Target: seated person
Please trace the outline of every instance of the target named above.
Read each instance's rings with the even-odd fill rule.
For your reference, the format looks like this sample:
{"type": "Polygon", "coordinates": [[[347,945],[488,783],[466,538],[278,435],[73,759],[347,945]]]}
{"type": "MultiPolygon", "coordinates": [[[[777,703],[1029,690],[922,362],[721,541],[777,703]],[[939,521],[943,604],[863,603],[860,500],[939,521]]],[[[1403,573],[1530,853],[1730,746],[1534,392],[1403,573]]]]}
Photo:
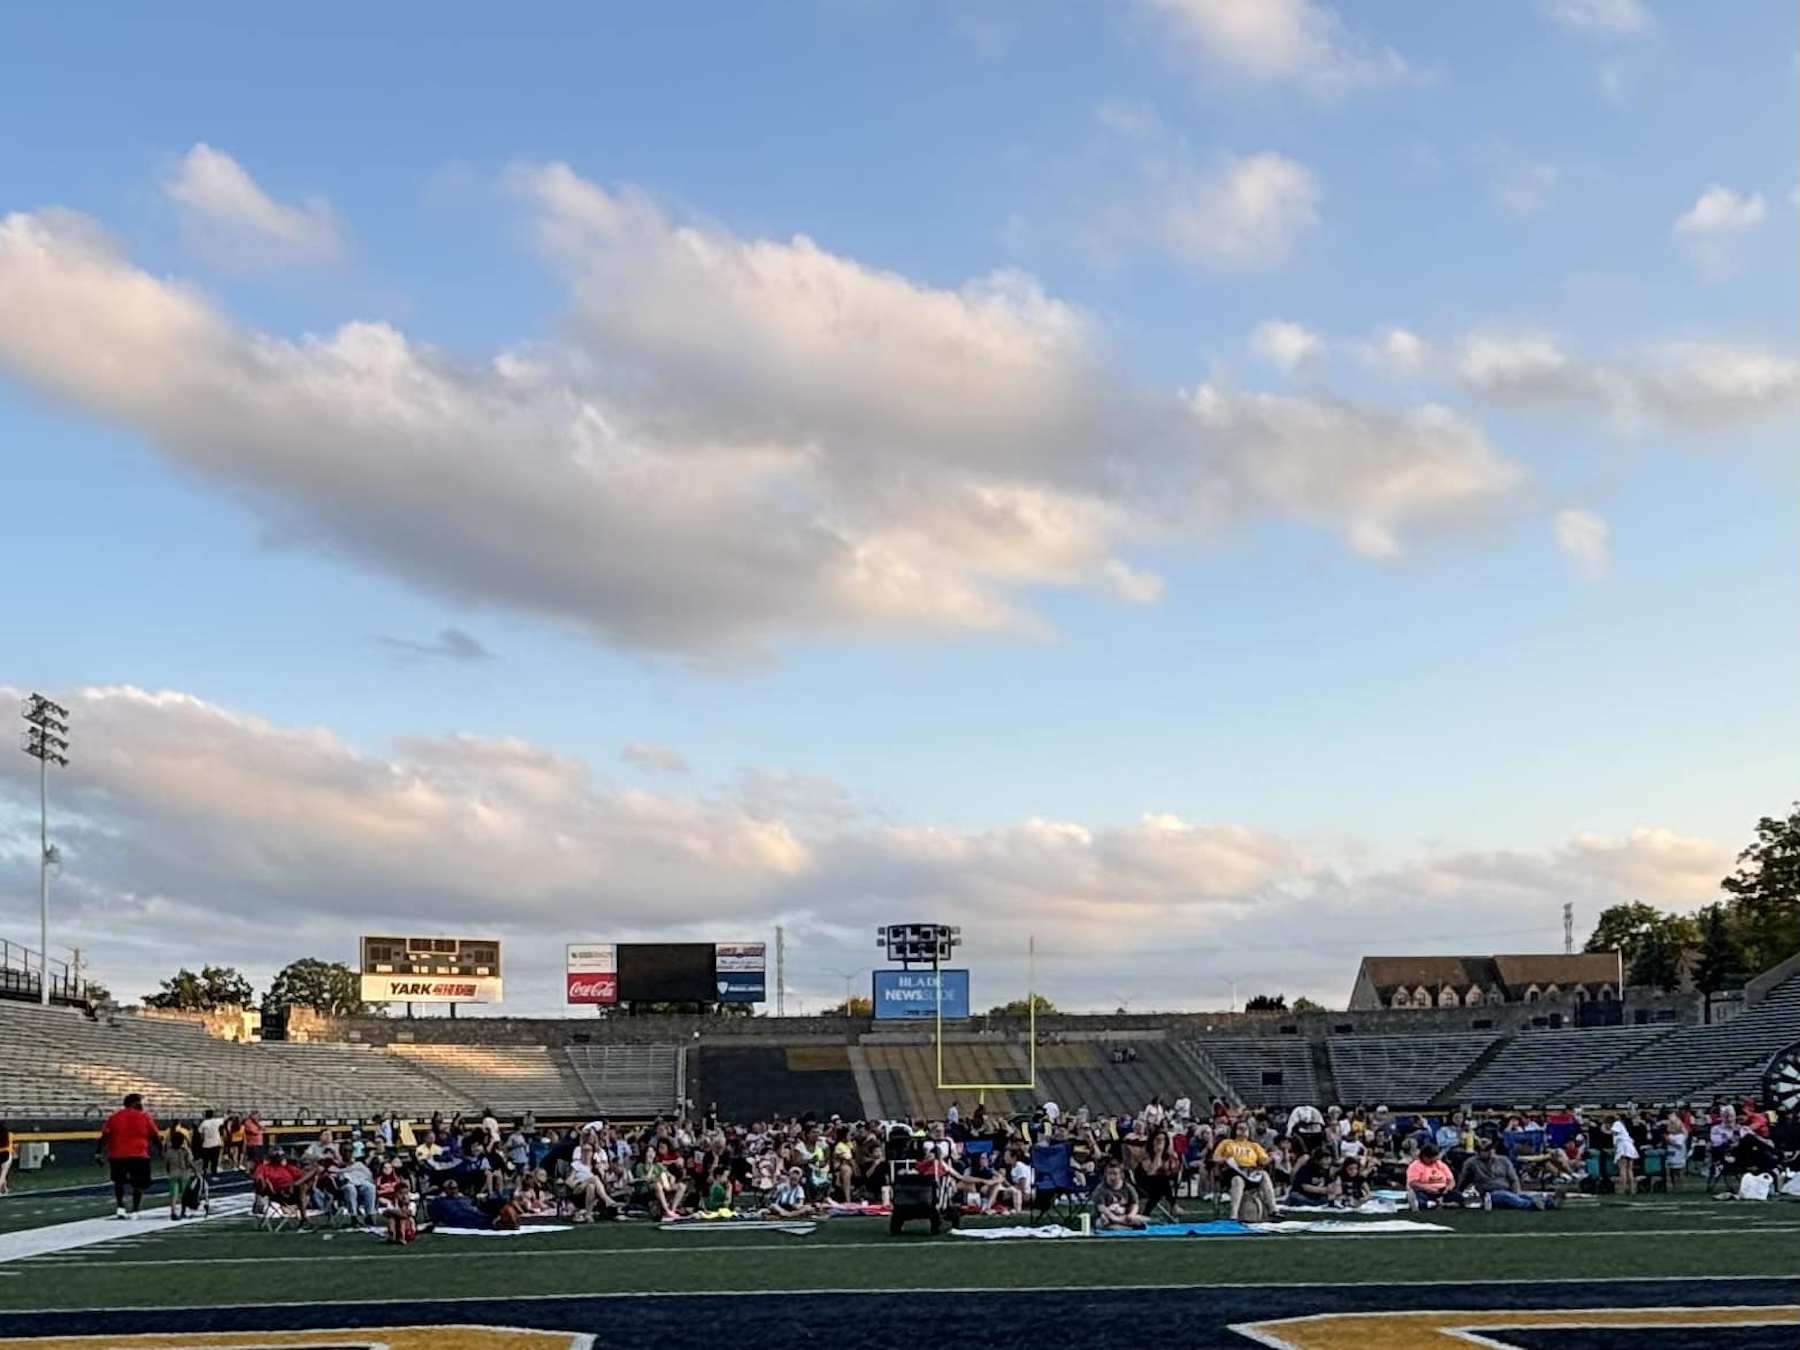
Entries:
{"type": "Polygon", "coordinates": [[[449,1180],[444,1183],[440,1193],[428,1202],[427,1213],[433,1225],[440,1228],[473,1229],[485,1230],[493,1228],[493,1219],[477,1207],[461,1190],[457,1181],[449,1180]]]}
{"type": "Polygon", "coordinates": [[[1441,1160],[1435,1143],[1429,1143],[1421,1147],[1417,1157],[1407,1165],[1405,1177],[1410,1209],[1426,1209],[1456,1203],[1455,1180],[1447,1164],[1441,1160]]]}
{"type": "Polygon", "coordinates": [[[350,1158],[350,1145],[345,1145],[343,1149],[344,1161],[334,1175],[336,1191],[340,1201],[352,1218],[374,1224],[377,1212],[377,1192],[373,1175],[363,1160],[350,1158]]]}
{"type": "Polygon", "coordinates": [[[541,1168],[534,1171],[527,1171],[521,1178],[513,1193],[511,1202],[521,1215],[554,1215],[558,1209],[547,1172],[541,1168]]]}
{"type": "Polygon", "coordinates": [[[394,1160],[390,1159],[381,1162],[374,1180],[378,1209],[385,1210],[390,1203],[397,1189],[404,1181],[394,1160]]]}
{"type": "Polygon", "coordinates": [[[1254,1188],[1260,1193],[1264,1216],[1273,1216],[1276,1204],[1274,1188],[1268,1171],[1269,1155],[1263,1147],[1250,1137],[1248,1122],[1240,1118],[1233,1126],[1231,1136],[1219,1142],[1214,1151],[1214,1159],[1223,1169],[1229,1184],[1230,1201],[1229,1216],[1233,1221],[1239,1218],[1246,1188],[1254,1188]]]}
{"type": "Polygon", "coordinates": [[[606,1193],[602,1176],[596,1167],[594,1151],[592,1145],[582,1145],[568,1163],[565,1178],[568,1196],[574,1208],[574,1220],[578,1223],[590,1222],[598,1210],[608,1217],[614,1217],[615,1209],[606,1193]]]}
{"type": "Polygon", "coordinates": [[[1114,1159],[1105,1165],[1100,1181],[1090,1195],[1095,1227],[1099,1229],[1120,1228],[1146,1228],[1149,1222],[1141,1212],[1137,1193],[1126,1180],[1123,1165],[1114,1159]]]}
{"type": "Polygon", "coordinates": [[[267,1158],[252,1173],[253,1195],[264,1202],[271,1201],[296,1208],[302,1225],[306,1226],[313,1188],[310,1173],[287,1158],[284,1150],[277,1146],[269,1151],[267,1158]]]}
{"type": "Polygon", "coordinates": [[[1287,1206],[1320,1207],[1327,1205],[1334,1199],[1336,1191],[1327,1149],[1322,1144],[1312,1149],[1303,1162],[1294,1171],[1285,1200],[1287,1206]]]}
{"type": "Polygon", "coordinates": [[[721,1163],[712,1167],[704,1203],[704,1209],[709,1212],[729,1211],[733,1208],[734,1194],[728,1167],[721,1163]]]}
{"type": "Polygon", "coordinates": [[[876,1141],[870,1147],[858,1174],[855,1190],[856,1196],[864,1201],[885,1203],[887,1199],[888,1172],[886,1153],[880,1142],[876,1141]]]}
{"type": "Polygon", "coordinates": [[[1511,1160],[1497,1149],[1495,1140],[1489,1136],[1477,1140],[1476,1152],[1464,1162],[1457,1180],[1458,1191],[1473,1188],[1482,1198],[1483,1208],[1541,1209],[1554,1206],[1554,1196],[1548,1203],[1543,1195],[1531,1197],[1521,1193],[1519,1176],[1511,1160]]]}
{"type": "Polygon", "coordinates": [[[776,1188],[768,1212],[779,1218],[800,1218],[813,1214],[813,1207],[808,1198],[803,1169],[797,1166],[790,1168],[776,1188]]]}
{"type": "Polygon", "coordinates": [[[1348,1208],[1357,1208],[1372,1198],[1372,1189],[1369,1178],[1365,1175],[1360,1157],[1347,1157],[1342,1164],[1337,1181],[1337,1203],[1348,1208]]]}
{"type": "Polygon", "coordinates": [[[412,1191],[402,1178],[393,1186],[384,1200],[381,1212],[386,1231],[385,1241],[392,1244],[407,1244],[415,1240],[417,1231],[412,1191]]]}

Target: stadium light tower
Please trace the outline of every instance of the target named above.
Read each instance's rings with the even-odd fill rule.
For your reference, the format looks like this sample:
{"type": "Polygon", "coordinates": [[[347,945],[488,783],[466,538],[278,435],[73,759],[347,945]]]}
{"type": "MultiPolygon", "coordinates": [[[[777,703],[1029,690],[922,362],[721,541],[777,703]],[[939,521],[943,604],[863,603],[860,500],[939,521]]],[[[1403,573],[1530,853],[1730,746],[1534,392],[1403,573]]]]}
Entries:
{"type": "Polygon", "coordinates": [[[68,710],[35,692],[22,704],[22,717],[28,725],[21,739],[21,748],[40,762],[40,1004],[50,1004],[50,984],[48,966],[49,875],[52,864],[60,861],[59,851],[49,844],[47,833],[47,768],[52,763],[65,768],[69,763],[68,710]]]}

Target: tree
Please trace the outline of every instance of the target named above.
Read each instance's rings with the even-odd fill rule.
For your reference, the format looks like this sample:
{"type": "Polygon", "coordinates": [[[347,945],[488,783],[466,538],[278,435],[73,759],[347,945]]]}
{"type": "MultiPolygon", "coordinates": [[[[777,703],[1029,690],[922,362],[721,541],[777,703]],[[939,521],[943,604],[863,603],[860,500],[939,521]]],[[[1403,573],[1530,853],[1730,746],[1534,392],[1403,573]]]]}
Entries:
{"type": "Polygon", "coordinates": [[[90,1005],[97,1008],[109,1004],[113,1001],[110,991],[107,987],[96,981],[88,980],[83,982],[83,995],[90,1005]]]}
{"type": "MultiPolygon", "coordinates": [[[[987,1015],[991,1017],[1027,1017],[1031,1010],[1026,999],[1020,998],[991,1008],[987,1015]]],[[[1055,1013],[1057,1011],[1052,1003],[1042,995],[1033,995],[1037,1016],[1055,1013]]]]}
{"type": "Polygon", "coordinates": [[[1744,978],[1743,957],[1725,904],[1714,904],[1702,911],[1700,952],[1694,973],[1694,984],[1707,998],[1709,1017],[1712,994],[1740,985],[1744,978]]]}
{"type": "Polygon", "coordinates": [[[277,974],[263,998],[262,1007],[264,1014],[283,1013],[291,1007],[313,1008],[324,1014],[336,1016],[358,1016],[377,1015],[377,1006],[361,1000],[359,973],[340,961],[329,963],[313,958],[304,958],[291,963],[277,974]]]}
{"type": "Polygon", "coordinates": [[[1322,1012],[1327,1010],[1323,1005],[1305,996],[1296,998],[1290,1010],[1296,1013],[1322,1012]]]}
{"type": "Polygon", "coordinates": [[[1602,911],[1583,949],[1589,953],[1619,951],[1627,967],[1633,962],[1643,942],[1656,930],[1666,917],[1665,912],[1640,900],[1629,903],[1611,906],[1602,911]]]}
{"type": "Polygon", "coordinates": [[[852,997],[847,1002],[842,1002],[824,1011],[824,1016],[843,1016],[855,1018],[869,1018],[873,1016],[873,1000],[867,997],[852,997]]]}
{"type": "Polygon", "coordinates": [[[1244,1011],[1249,1012],[1284,1012],[1289,1011],[1284,995],[1257,995],[1246,1002],[1244,1011]]]}
{"type": "Polygon", "coordinates": [[[208,1011],[224,1007],[249,1007],[255,998],[252,986],[235,967],[204,966],[198,975],[184,967],[174,976],[162,981],[160,993],[144,996],[143,1002],[151,1008],[208,1011]]]}
{"type": "Polygon", "coordinates": [[[1800,802],[1784,820],[1765,816],[1756,825],[1756,839],[1738,855],[1738,869],[1720,882],[1722,888],[1730,895],[1731,921],[1751,974],[1766,970],[1800,951],[1800,802]]]}
{"type": "Polygon", "coordinates": [[[1690,944],[1679,940],[1684,930],[1681,924],[1662,924],[1653,929],[1642,939],[1628,968],[1627,983],[1632,986],[1657,988],[1665,992],[1673,992],[1681,986],[1683,955],[1690,944]]]}

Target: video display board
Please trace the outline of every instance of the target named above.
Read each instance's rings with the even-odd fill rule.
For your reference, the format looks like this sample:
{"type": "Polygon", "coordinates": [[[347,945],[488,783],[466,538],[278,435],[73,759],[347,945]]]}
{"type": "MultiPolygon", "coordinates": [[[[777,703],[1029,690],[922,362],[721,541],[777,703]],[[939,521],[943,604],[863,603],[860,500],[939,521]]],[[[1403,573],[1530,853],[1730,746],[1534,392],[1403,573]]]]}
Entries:
{"type": "Polygon", "coordinates": [[[618,944],[617,949],[617,997],[620,1002],[689,1002],[712,1003],[720,1000],[716,977],[716,950],[714,944],[682,943],[678,944],[618,944]]]}

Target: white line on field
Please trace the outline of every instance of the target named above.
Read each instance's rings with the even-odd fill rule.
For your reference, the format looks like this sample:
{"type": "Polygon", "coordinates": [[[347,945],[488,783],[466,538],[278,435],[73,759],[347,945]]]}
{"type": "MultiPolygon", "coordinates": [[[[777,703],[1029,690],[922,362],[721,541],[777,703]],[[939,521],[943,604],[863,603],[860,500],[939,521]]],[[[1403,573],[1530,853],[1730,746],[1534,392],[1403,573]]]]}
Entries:
{"type": "MultiPolygon", "coordinates": [[[[736,1242],[644,1247],[544,1247],[498,1251],[493,1249],[391,1252],[368,1250],[355,1254],[357,1261],[403,1261],[520,1258],[587,1260],[599,1256],[660,1256],[692,1253],[851,1250],[883,1243],[839,1242],[746,1243],[736,1242]]],[[[1457,1238],[1466,1241],[1529,1240],[1539,1242],[1558,1240],[1604,1241],[1671,1236],[1719,1236],[1716,1229],[1682,1228],[1627,1232],[1473,1233],[1445,1230],[1415,1233],[1323,1234],[1285,1235],[1311,1241],[1353,1239],[1432,1239],[1457,1238]]],[[[231,1264],[314,1263],[348,1260],[341,1249],[328,1253],[227,1257],[133,1258],[108,1259],[98,1251],[93,1259],[69,1253],[54,1262],[59,1268],[76,1267],[93,1270],[144,1267],[214,1266],[231,1264]]],[[[1283,1235],[1247,1234],[1211,1236],[1208,1243],[1265,1242],[1283,1235]]],[[[1758,1224],[1756,1232],[1800,1232],[1800,1224],[1758,1224]]],[[[983,1249],[945,1243],[935,1247],[917,1247],[909,1251],[970,1251],[983,1249]]],[[[1039,1239],[989,1239],[991,1246],[1039,1239]]],[[[50,1264],[49,1258],[26,1258],[30,1264],[50,1264]]],[[[370,1237],[368,1246],[379,1245],[370,1237]]]]}

